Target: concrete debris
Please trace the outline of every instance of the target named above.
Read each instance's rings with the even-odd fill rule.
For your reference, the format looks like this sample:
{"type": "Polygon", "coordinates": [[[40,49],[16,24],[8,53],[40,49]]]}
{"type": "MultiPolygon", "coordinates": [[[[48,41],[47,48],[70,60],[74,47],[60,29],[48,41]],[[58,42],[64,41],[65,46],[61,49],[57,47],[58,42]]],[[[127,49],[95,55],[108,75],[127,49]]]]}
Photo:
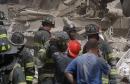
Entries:
{"type": "Polygon", "coordinates": [[[116,66],[120,75],[123,76],[125,76],[129,78],[130,74],[130,48],[121,58],[118,62],[116,66]]]}
{"type": "Polygon", "coordinates": [[[119,38],[115,37],[112,37],[112,38],[108,40],[108,41],[114,50],[119,51],[124,51],[127,45],[127,39],[126,39],[122,37],[117,37],[119,38]]]}
{"type": "Polygon", "coordinates": [[[58,8],[59,4],[61,1],[62,0],[19,0],[19,4],[26,5],[26,6],[40,9],[40,8],[46,10],[54,9],[58,8]]]}
{"type": "Polygon", "coordinates": [[[66,17],[64,17],[63,20],[65,25],[73,25],[73,22],[71,21],[66,17]]]}
{"type": "Polygon", "coordinates": [[[44,11],[43,12],[31,10],[27,9],[23,10],[25,11],[20,12],[21,14],[30,15],[41,16],[43,16],[47,15],[45,16],[50,15],[56,17],[57,16],[56,12],[54,12],[46,11],[48,12],[44,11]]]}
{"type": "Polygon", "coordinates": [[[66,5],[71,5],[77,1],[78,0],[65,0],[62,2],[66,5]]]}
{"type": "Polygon", "coordinates": [[[75,11],[77,8],[77,7],[81,5],[81,1],[78,0],[75,4],[70,6],[65,9],[61,10],[59,14],[58,15],[59,17],[64,16],[75,11]]]}
{"type": "Polygon", "coordinates": [[[109,8],[109,13],[115,14],[117,16],[123,16],[122,10],[121,7],[120,0],[115,0],[111,3],[108,3],[107,6],[108,10],[109,8]]]}

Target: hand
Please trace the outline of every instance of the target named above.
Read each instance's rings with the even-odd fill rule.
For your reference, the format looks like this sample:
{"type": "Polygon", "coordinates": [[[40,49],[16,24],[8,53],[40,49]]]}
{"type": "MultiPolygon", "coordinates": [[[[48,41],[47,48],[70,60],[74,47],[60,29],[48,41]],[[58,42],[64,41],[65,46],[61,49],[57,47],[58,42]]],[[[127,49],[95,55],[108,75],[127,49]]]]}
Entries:
{"type": "Polygon", "coordinates": [[[98,56],[101,57],[102,57],[102,52],[99,48],[98,52],[98,56]]]}

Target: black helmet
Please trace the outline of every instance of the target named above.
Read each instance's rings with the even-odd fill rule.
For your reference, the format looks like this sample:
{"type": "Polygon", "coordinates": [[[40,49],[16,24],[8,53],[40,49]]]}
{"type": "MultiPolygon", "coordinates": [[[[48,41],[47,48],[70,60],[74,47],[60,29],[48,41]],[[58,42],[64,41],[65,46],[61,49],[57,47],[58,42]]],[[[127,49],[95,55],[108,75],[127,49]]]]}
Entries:
{"type": "Polygon", "coordinates": [[[66,51],[67,47],[67,42],[69,39],[69,37],[67,33],[63,31],[59,32],[57,32],[55,33],[56,43],[59,51],[60,50],[62,52],[66,51]]]}
{"type": "Polygon", "coordinates": [[[54,36],[56,37],[54,38],[60,39],[65,41],[69,40],[69,37],[67,33],[63,31],[59,31],[57,32],[56,32],[54,36]]]}
{"type": "Polygon", "coordinates": [[[53,17],[47,17],[43,19],[42,22],[42,26],[49,26],[54,28],[55,27],[55,23],[53,17]]]}
{"type": "Polygon", "coordinates": [[[68,33],[75,32],[76,32],[76,27],[72,24],[68,25],[64,25],[63,30],[64,31],[68,33]]]}
{"type": "Polygon", "coordinates": [[[51,36],[49,32],[47,31],[40,31],[36,32],[34,36],[34,40],[36,43],[40,43],[43,44],[47,41],[48,41],[51,36]]]}
{"type": "Polygon", "coordinates": [[[14,45],[24,45],[26,42],[26,40],[24,36],[21,32],[14,32],[11,37],[10,40],[10,42],[14,45]]]}
{"type": "Polygon", "coordinates": [[[97,25],[93,24],[90,24],[85,27],[86,33],[87,35],[92,34],[98,34],[99,32],[99,27],[97,25]]]}

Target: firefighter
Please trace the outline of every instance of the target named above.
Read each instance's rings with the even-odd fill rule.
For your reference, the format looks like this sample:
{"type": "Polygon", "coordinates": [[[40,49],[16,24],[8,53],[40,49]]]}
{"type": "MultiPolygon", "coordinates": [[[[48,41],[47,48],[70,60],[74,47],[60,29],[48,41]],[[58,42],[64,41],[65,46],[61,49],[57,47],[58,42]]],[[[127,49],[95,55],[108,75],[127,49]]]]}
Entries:
{"type": "MultiPolygon", "coordinates": [[[[115,65],[116,67],[116,61],[115,63],[116,59],[115,61],[116,58],[112,56],[112,50],[108,43],[106,42],[108,41],[104,41],[106,40],[100,37],[100,33],[99,30],[100,30],[98,26],[94,24],[88,24],[86,27],[86,32],[88,39],[88,40],[92,38],[94,38],[99,41],[99,48],[102,53],[101,56],[102,54],[102,56],[108,63],[111,67],[111,73],[109,75],[109,82],[107,77],[103,77],[103,84],[108,84],[108,83],[112,84],[116,84],[116,77],[117,75],[115,65]]],[[[87,47],[87,42],[84,47],[83,52],[83,53],[88,52],[87,48],[84,48],[87,47]]]]}
{"type": "Polygon", "coordinates": [[[78,56],[81,46],[80,45],[77,41],[74,40],[70,42],[69,46],[68,44],[68,50],[67,47],[67,43],[69,39],[69,37],[67,33],[62,31],[61,32],[57,32],[55,35],[57,36],[52,40],[50,40],[50,47],[52,55],[52,57],[55,63],[55,83],[58,84],[70,84],[69,82],[64,75],[64,71],[66,67],[72,60],[78,56]],[[67,50],[67,54],[66,52],[67,50]]]}
{"type": "Polygon", "coordinates": [[[26,84],[26,82],[24,74],[22,70],[22,68],[20,64],[19,65],[18,60],[19,62],[17,54],[18,50],[17,47],[14,46],[9,42],[6,29],[2,26],[0,26],[0,84],[26,84]]]}
{"type": "Polygon", "coordinates": [[[67,32],[67,33],[69,36],[71,40],[75,40],[76,38],[76,32],[77,34],[76,27],[72,24],[68,25],[70,24],[66,25],[63,27],[63,31],[67,32]]]}
{"type": "Polygon", "coordinates": [[[66,25],[63,27],[63,31],[67,32],[67,34],[68,34],[70,39],[67,44],[68,46],[68,50],[69,48],[69,44],[70,46],[72,42],[78,42],[76,43],[80,44],[81,47],[80,41],[79,43],[79,39],[78,41],[76,37],[77,33],[76,27],[72,24],[68,25],[70,24],[66,25]]]}
{"type": "Polygon", "coordinates": [[[33,57],[31,53],[28,48],[25,47],[25,45],[26,41],[27,41],[22,33],[18,32],[14,32],[10,38],[10,42],[15,46],[17,47],[19,51],[18,50],[17,55],[19,58],[20,59],[19,62],[21,65],[24,71],[26,80],[27,82],[27,84],[32,84],[34,77],[35,73],[35,69],[33,57]]]}
{"type": "MultiPolygon", "coordinates": [[[[35,33],[34,40],[35,44],[34,44],[35,46],[34,51],[35,49],[35,53],[34,53],[37,60],[36,59],[36,64],[38,71],[38,80],[39,84],[43,84],[41,83],[47,84],[48,80],[51,81],[52,82],[51,78],[53,78],[53,71],[54,71],[52,67],[53,67],[52,62],[52,60],[50,58],[50,54],[48,48],[49,50],[49,40],[51,37],[51,31],[50,33],[51,28],[54,28],[54,21],[52,17],[47,17],[43,19],[42,23],[42,27],[40,27],[38,31],[35,33]],[[47,73],[49,72],[50,74],[47,73]]],[[[50,82],[48,83],[51,84],[50,82]]]]}
{"type": "MultiPolygon", "coordinates": [[[[49,40],[51,37],[51,31],[50,33],[51,28],[55,27],[54,26],[54,23],[52,18],[51,17],[47,17],[42,20],[42,25],[39,29],[35,34],[34,37],[34,43],[35,41],[34,46],[34,51],[35,49],[34,55],[37,57],[38,52],[42,52],[42,47],[44,46],[45,42],[49,40]],[[41,50],[40,51],[40,49],[41,49],[41,50]]],[[[44,66],[40,64],[42,63],[39,61],[41,60],[36,60],[39,62],[41,63],[38,63],[36,64],[40,67],[44,66]]]]}

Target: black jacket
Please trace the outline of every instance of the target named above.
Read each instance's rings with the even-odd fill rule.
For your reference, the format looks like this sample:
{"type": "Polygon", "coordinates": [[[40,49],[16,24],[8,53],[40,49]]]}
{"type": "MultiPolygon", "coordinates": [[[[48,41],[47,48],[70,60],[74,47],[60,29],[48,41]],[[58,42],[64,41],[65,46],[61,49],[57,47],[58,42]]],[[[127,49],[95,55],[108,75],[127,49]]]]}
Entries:
{"type": "Polygon", "coordinates": [[[0,84],[17,84],[22,83],[26,84],[25,76],[22,70],[22,67],[17,63],[18,62],[14,60],[12,63],[7,65],[0,68],[0,77],[1,81],[0,79],[0,84]]]}
{"type": "Polygon", "coordinates": [[[55,75],[56,79],[56,82],[58,82],[58,84],[70,84],[66,77],[65,78],[64,71],[67,66],[72,60],[72,59],[68,57],[66,53],[58,52],[56,52],[52,54],[52,57],[55,63],[55,68],[56,66],[55,70],[56,69],[55,75]]]}

